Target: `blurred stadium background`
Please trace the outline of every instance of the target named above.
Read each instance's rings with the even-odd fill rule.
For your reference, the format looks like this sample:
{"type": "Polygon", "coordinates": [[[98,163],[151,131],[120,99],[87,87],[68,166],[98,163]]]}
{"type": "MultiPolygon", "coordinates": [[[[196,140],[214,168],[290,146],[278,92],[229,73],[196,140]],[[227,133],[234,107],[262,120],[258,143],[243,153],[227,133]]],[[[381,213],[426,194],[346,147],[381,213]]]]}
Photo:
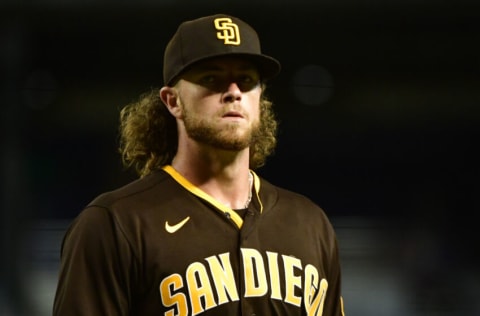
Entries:
{"type": "Polygon", "coordinates": [[[147,90],[161,86],[162,57],[164,46],[182,20],[219,12],[236,15],[253,25],[260,35],[264,52],[278,58],[283,66],[281,77],[271,82],[269,93],[274,101],[281,125],[277,152],[258,173],[281,186],[304,193],[324,208],[337,230],[341,249],[346,314],[352,316],[480,315],[480,271],[478,230],[480,105],[480,5],[473,1],[378,1],[329,0],[235,1],[222,5],[212,1],[139,0],[135,1],[49,0],[24,1],[2,0],[0,4],[0,63],[1,207],[0,316],[50,315],[58,268],[61,238],[67,225],[94,196],[128,182],[135,175],[122,169],[116,149],[118,113],[121,107],[147,90]]]}

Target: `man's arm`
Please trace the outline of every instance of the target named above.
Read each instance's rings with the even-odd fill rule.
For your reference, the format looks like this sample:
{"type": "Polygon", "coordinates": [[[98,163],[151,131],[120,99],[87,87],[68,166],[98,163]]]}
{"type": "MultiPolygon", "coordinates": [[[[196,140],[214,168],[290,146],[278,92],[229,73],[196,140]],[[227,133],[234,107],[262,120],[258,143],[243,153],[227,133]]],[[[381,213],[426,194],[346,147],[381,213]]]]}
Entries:
{"type": "Polygon", "coordinates": [[[69,228],[63,240],[61,252],[61,262],[58,282],[53,309],[53,316],[80,316],[129,315],[130,300],[129,296],[130,280],[128,273],[133,259],[129,246],[108,210],[98,207],[88,207],[76,218],[69,228]]]}

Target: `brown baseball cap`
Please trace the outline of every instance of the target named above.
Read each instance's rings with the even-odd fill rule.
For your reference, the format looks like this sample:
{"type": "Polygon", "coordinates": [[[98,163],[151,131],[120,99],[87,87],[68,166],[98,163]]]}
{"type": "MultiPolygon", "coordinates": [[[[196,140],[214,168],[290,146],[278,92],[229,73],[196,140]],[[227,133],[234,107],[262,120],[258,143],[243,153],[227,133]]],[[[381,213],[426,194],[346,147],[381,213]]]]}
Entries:
{"type": "Polygon", "coordinates": [[[262,80],[266,80],[272,78],[278,74],[281,67],[279,61],[272,57],[262,54],[259,38],[255,30],[245,22],[238,18],[229,15],[221,14],[217,14],[183,22],[180,25],[165,49],[164,60],[163,77],[165,85],[172,85],[181,73],[187,68],[200,61],[215,57],[226,56],[237,56],[244,57],[250,60],[258,67],[262,80]]]}

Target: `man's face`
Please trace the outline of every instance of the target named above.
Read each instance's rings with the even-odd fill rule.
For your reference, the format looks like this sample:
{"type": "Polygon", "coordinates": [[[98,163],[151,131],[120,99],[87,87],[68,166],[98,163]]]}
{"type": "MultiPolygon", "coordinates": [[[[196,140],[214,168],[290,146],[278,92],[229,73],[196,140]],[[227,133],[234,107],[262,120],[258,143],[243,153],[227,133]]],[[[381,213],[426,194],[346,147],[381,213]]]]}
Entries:
{"type": "Polygon", "coordinates": [[[250,145],[259,128],[259,107],[261,92],[260,76],[256,68],[252,63],[242,59],[229,57],[209,60],[196,65],[181,76],[180,80],[177,85],[178,93],[178,104],[182,110],[182,118],[187,135],[198,142],[210,145],[219,149],[238,151],[244,149],[250,145]]]}

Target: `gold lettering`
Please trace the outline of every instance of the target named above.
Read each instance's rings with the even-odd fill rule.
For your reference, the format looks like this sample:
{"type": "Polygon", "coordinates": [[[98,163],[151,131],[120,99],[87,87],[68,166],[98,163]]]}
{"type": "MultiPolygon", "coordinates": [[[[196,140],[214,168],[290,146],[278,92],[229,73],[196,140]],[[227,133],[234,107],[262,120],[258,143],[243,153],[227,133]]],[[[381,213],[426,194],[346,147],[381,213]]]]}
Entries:
{"type": "Polygon", "coordinates": [[[217,38],[223,40],[225,44],[236,45],[240,45],[240,34],[238,25],[232,22],[231,18],[218,18],[214,20],[215,28],[221,32],[217,32],[217,38]]]}
{"type": "Polygon", "coordinates": [[[186,296],[182,293],[177,293],[173,295],[171,292],[178,290],[183,287],[183,282],[182,277],[178,274],[173,274],[163,280],[160,285],[160,294],[162,302],[165,307],[176,307],[177,313],[174,313],[175,309],[171,309],[165,313],[165,316],[184,316],[188,315],[188,308],[186,296]]]}
{"type": "MultiPolygon", "coordinates": [[[[319,306],[315,315],[316,316],[322,316],[325,299],[328,286],[328,283],[326,279],[322,279],[320,282],[319,294],[318,292],[317,297],[317,298],[320,302],[319,306]]],[[[343,313],[343,307],[342,308],[342,315],[343,313]]],[[[341,302],[342,304],[343,305],[343,302],[341,302]]]]}
{"type": "Polygon", "coordinates": [[[185,316],[190,315],[195,316],[220,305],[239,300],[237,273],[244,276],[244,282],[245,288],[244,297],[265,297],[270,290],[270,300],[282,300],[286,303],[299,307],[304,306],[306,316],[322,316],[328,285],[327,279],[320,279],[319,270],[314,266],[308,263],[304,268],[301,260],[295,257],[268,251],[262,253],[255,249],[241,248],[243,271],[234,271],[229,252],[205,258],[206,263],[196,262],[189,265],[185,273],[185,279],[179,274],[172,274],[161,281],[159,288],[162,303],[166,310],[163,316],[185,316]],[[283,270],[278,266],[283,263],[283,270]],[[266,264],[268,264],[268,275],[266,269],[266,264]]]}
{"type": "Polygon", "coordinates": [[[228,295],[232,301],[238,301],[239,299],[234,276],[228,252],[220,255],[219,256],[221,263],[214,255],[205,259],[208,263],[211,271],[218,297],[218,305],[228,302],[227,293],[228,291],[228,295]]]}
{"type": "Polygon", "coordinates": [[[192,315],[196,315],[208,309],[212,308],[216,306],[211,286],[206,269],[204,265],[198,262],[196,262],[189,265],[186,272],[186,276],[189,292],[190,300],[192,307],[192,315]],[[202,306],[202,296],[205,301],[205,310],[202,306]]]}
{"type": "Polygon", "coordinates": [[[318,271],[315,267],[311,265],[307,265],[305,268],[304,300],[305,308],[308,316],[321,316],[323,312],[323,308],[324,304],[325,296],[328,286],[328,283],[325,278],[321,280],[319,286],[319,280],[318,271]]]}
{"type": "Polygon", "coordinates": [[[241,248],[243,259],[245,278],[245,297],[257,297],[262,296],[266,294],[268,290],[265,267],[262,256],[257,250],[245,248],[241,248]]]}
{"type": "Polygon", "coordinates": [[[294,268],[297,268],[301,270],[302,266],[301,267],[301,262],[298,258],[283,255],[284,266],[285,270],[285,286],[286,290],[285,297],[285,302],[298,306],[300,306],[301,302],[301,297],[295,296],[295,288],[297,287],[301,289],[301,276],[295,276],[294,268]]]}
{"type": "Polygon", "coordinates": [[[271,287],[271,298],[281,300],[282,298],[280,283],[280,279],[278,265],[278,254],[273,252],[267,252],[269,270],[271,287]]]}

